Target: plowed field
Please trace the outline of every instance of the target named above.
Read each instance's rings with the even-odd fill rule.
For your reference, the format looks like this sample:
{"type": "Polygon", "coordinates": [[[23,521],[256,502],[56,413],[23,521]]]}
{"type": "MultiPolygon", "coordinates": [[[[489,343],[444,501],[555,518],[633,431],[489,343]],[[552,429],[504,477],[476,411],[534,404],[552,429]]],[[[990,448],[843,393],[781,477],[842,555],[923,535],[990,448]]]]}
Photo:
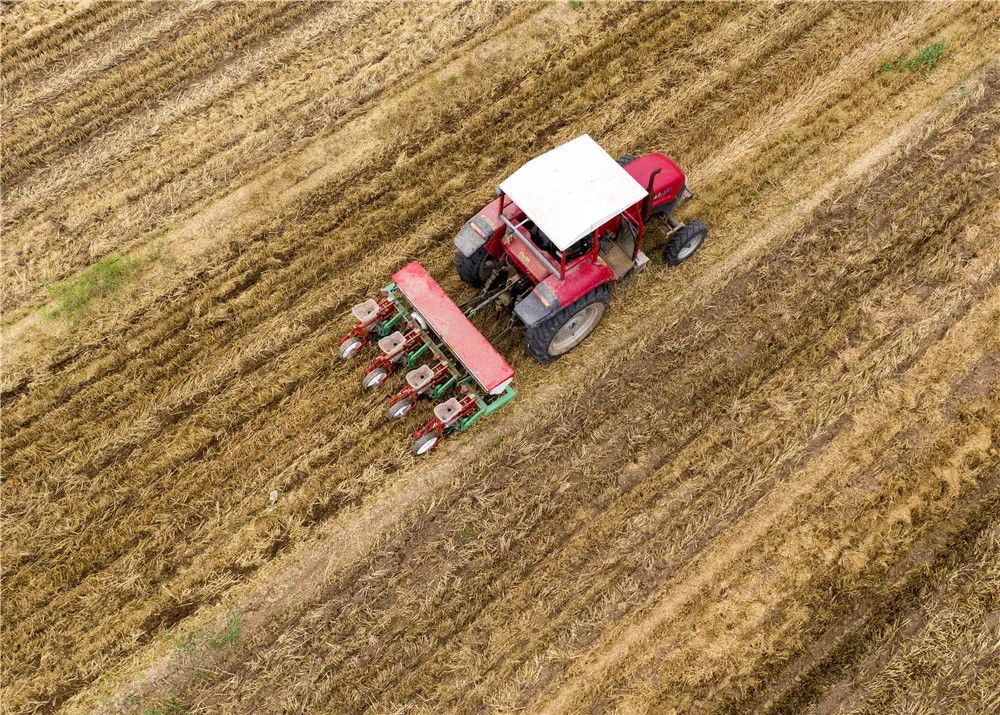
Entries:
{"type": "Polygon", "coordinates": [[[340,712],[985,713],[1000,709],[1000,3],[366,3],[83,0],[2,4],[3,467],[2,698],[4,712],[340,712]],[[705,219],[712,234],[693,259],[669,269],[657,253],[647,270],[615,288],[610,313],[583,346],[550,366],[534,364],[513,331],[496,343],[517,371],[518,400],[421,460],[411,456],[409,434],[428,414],[416,411],[402,425],[385,420],[385,395],[361,390],[359,366],[336,358],[351,306],[377,292],[395,269],[417,257],[454,297],[469,296],[452,271],[452,236],[522,162],[586,131],[614,155],[666,151],[685,169],[696,195],[680,217],[705,219]]]}

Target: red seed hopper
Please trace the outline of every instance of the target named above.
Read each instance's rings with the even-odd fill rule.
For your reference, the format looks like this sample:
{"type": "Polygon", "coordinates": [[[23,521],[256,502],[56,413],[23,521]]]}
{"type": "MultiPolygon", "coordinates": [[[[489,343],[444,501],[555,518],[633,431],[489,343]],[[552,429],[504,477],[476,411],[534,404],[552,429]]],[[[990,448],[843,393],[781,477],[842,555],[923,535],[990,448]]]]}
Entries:
{"type": "Polygon", "coordinates": [[[468,429],[480,419],[498,409],[516,396],[511,384],[515,373],[511,367],[417,260],[393,274],[393,282],[383,289],[379,300],[369,300],[351,309],[357,323],[341,342],[340,353],[343,358],[354,357],[367,343],[376,342],[379,352],[366,369],[362,384],[369,389],[385,383],[393,374],[406,370],[405,385],[389,399],[388,415],[393,419],[402,418],[412,410],[421,398],[436,401],[431,418],[414,433],[414,452],[419,455],[431,451],[447,434],[468,429]]]}

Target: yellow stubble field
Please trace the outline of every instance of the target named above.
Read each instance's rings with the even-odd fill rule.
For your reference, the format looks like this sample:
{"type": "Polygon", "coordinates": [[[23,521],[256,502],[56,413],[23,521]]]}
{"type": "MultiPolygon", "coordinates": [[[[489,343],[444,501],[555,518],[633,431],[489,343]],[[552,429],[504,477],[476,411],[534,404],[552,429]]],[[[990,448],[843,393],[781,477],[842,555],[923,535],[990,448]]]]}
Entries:
{"type": "Polygon", "coordinates": [[[565,712],[982,713],[1000,709],[1000,208],[1000,7],[990,3],[442,3],[100,2],[4,4],[2,36],[3,340],[3,704],[11,712],[565,712]],[[523,161],[586,131],[615,155],[665,150],[686,170],[697,197],[686,210],[713,229],[697,256],[673,270],[660,260],[615,291],[610,313],[586,344],[551,366],[534,364],[513,332],[497,342],[517,372],[518,400],[420,461],[410,454],[408,434],[427,414],[388,424],[383,395],[362,391],[358,366],[336,359],[350,306],[374,294],[397,268],[417,257],[454,297],[468,294],[452,271],[452,235],[523,161]],[[66,305],[66,288],[96,276],[109,284],[84,305],[66,305]]]}

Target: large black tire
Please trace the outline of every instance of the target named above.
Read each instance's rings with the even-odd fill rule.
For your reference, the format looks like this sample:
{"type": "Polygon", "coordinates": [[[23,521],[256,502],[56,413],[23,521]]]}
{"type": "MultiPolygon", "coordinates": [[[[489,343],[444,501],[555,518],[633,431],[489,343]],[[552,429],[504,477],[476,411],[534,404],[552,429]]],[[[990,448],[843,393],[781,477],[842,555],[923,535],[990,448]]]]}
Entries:
{"type": "Polygon", "coordinates": [[[694,220],[678,229],[670,238],[664,250],[664,257],[669,266],[675,266],[687,259],[697,251],[703,243],[709,232],[706,224],[700,220],[694,220]]]}
{"type": "Polygon", "coordinates": [[[625,155],[616,160],[618,164],[624,168],[628,164],[635,160],[638,157],[631,155],[625,155]]]}
{"type": "Polygon", "coordinates": [[[582,342],[597,326],[604,314],[610,302],[610,288],[606,285],[602,285],[592,290],[558,313],[525,330],[525,343],[528,353],[539,362],[544,363],[552,362],[570,351],[582,342]],[[579,315],[577,329],[567,343],[564,335],[557,341],[561,331],[579,315]]]}
{"type": "Polygon", "coordinates": [[[463,282],[475,288],[483,288],[496,266],[496,260],[484,247],[480,247],[469,257],[464,256],[460,251],[456,251],[455,258],[456,271],[463,282]]]}

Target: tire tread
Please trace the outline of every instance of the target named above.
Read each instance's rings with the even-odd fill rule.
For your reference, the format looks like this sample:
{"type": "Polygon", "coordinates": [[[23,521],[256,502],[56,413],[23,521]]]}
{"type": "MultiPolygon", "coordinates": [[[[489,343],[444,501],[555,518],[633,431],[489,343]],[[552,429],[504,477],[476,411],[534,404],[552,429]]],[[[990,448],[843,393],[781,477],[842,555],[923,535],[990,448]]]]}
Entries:
{"type": "MultiPolygon", "coordinates": [[[[566,308],[535,325],[526,328],[524,336],[526,349],[531,356],[540,363],[549,363],[561,357],[550,355],[548,351],[549,346],[561,327],[574,315],[589,305],[596,302],[610,303],[610,288],[606,283],[593,289],[566,308]]],[[[599,320],[595,327],[600,324],[599,320]]]]}
{"type": "Polygon", "coordinates": [[[676,266],[693,255],[693,253],[683,259],[680,258],[680,253],[683,248],[691,239],[694,235],[702,233],[702,243],[710,231],[704,221],[700,220],[693,220],[680,228],[671,236],[664,250],[664,257],[669,266],[676,266]]]}
{"type": "Polygon", "coordinates": [[[480,271],[483,264],[492,257],[484,247],[480,247],[471,256],[467,257],[459,251],[455,251],[455,268],[461,280],[472,287],[481,288],[485,285],[485,281],[481,278],[480,271]]]}

